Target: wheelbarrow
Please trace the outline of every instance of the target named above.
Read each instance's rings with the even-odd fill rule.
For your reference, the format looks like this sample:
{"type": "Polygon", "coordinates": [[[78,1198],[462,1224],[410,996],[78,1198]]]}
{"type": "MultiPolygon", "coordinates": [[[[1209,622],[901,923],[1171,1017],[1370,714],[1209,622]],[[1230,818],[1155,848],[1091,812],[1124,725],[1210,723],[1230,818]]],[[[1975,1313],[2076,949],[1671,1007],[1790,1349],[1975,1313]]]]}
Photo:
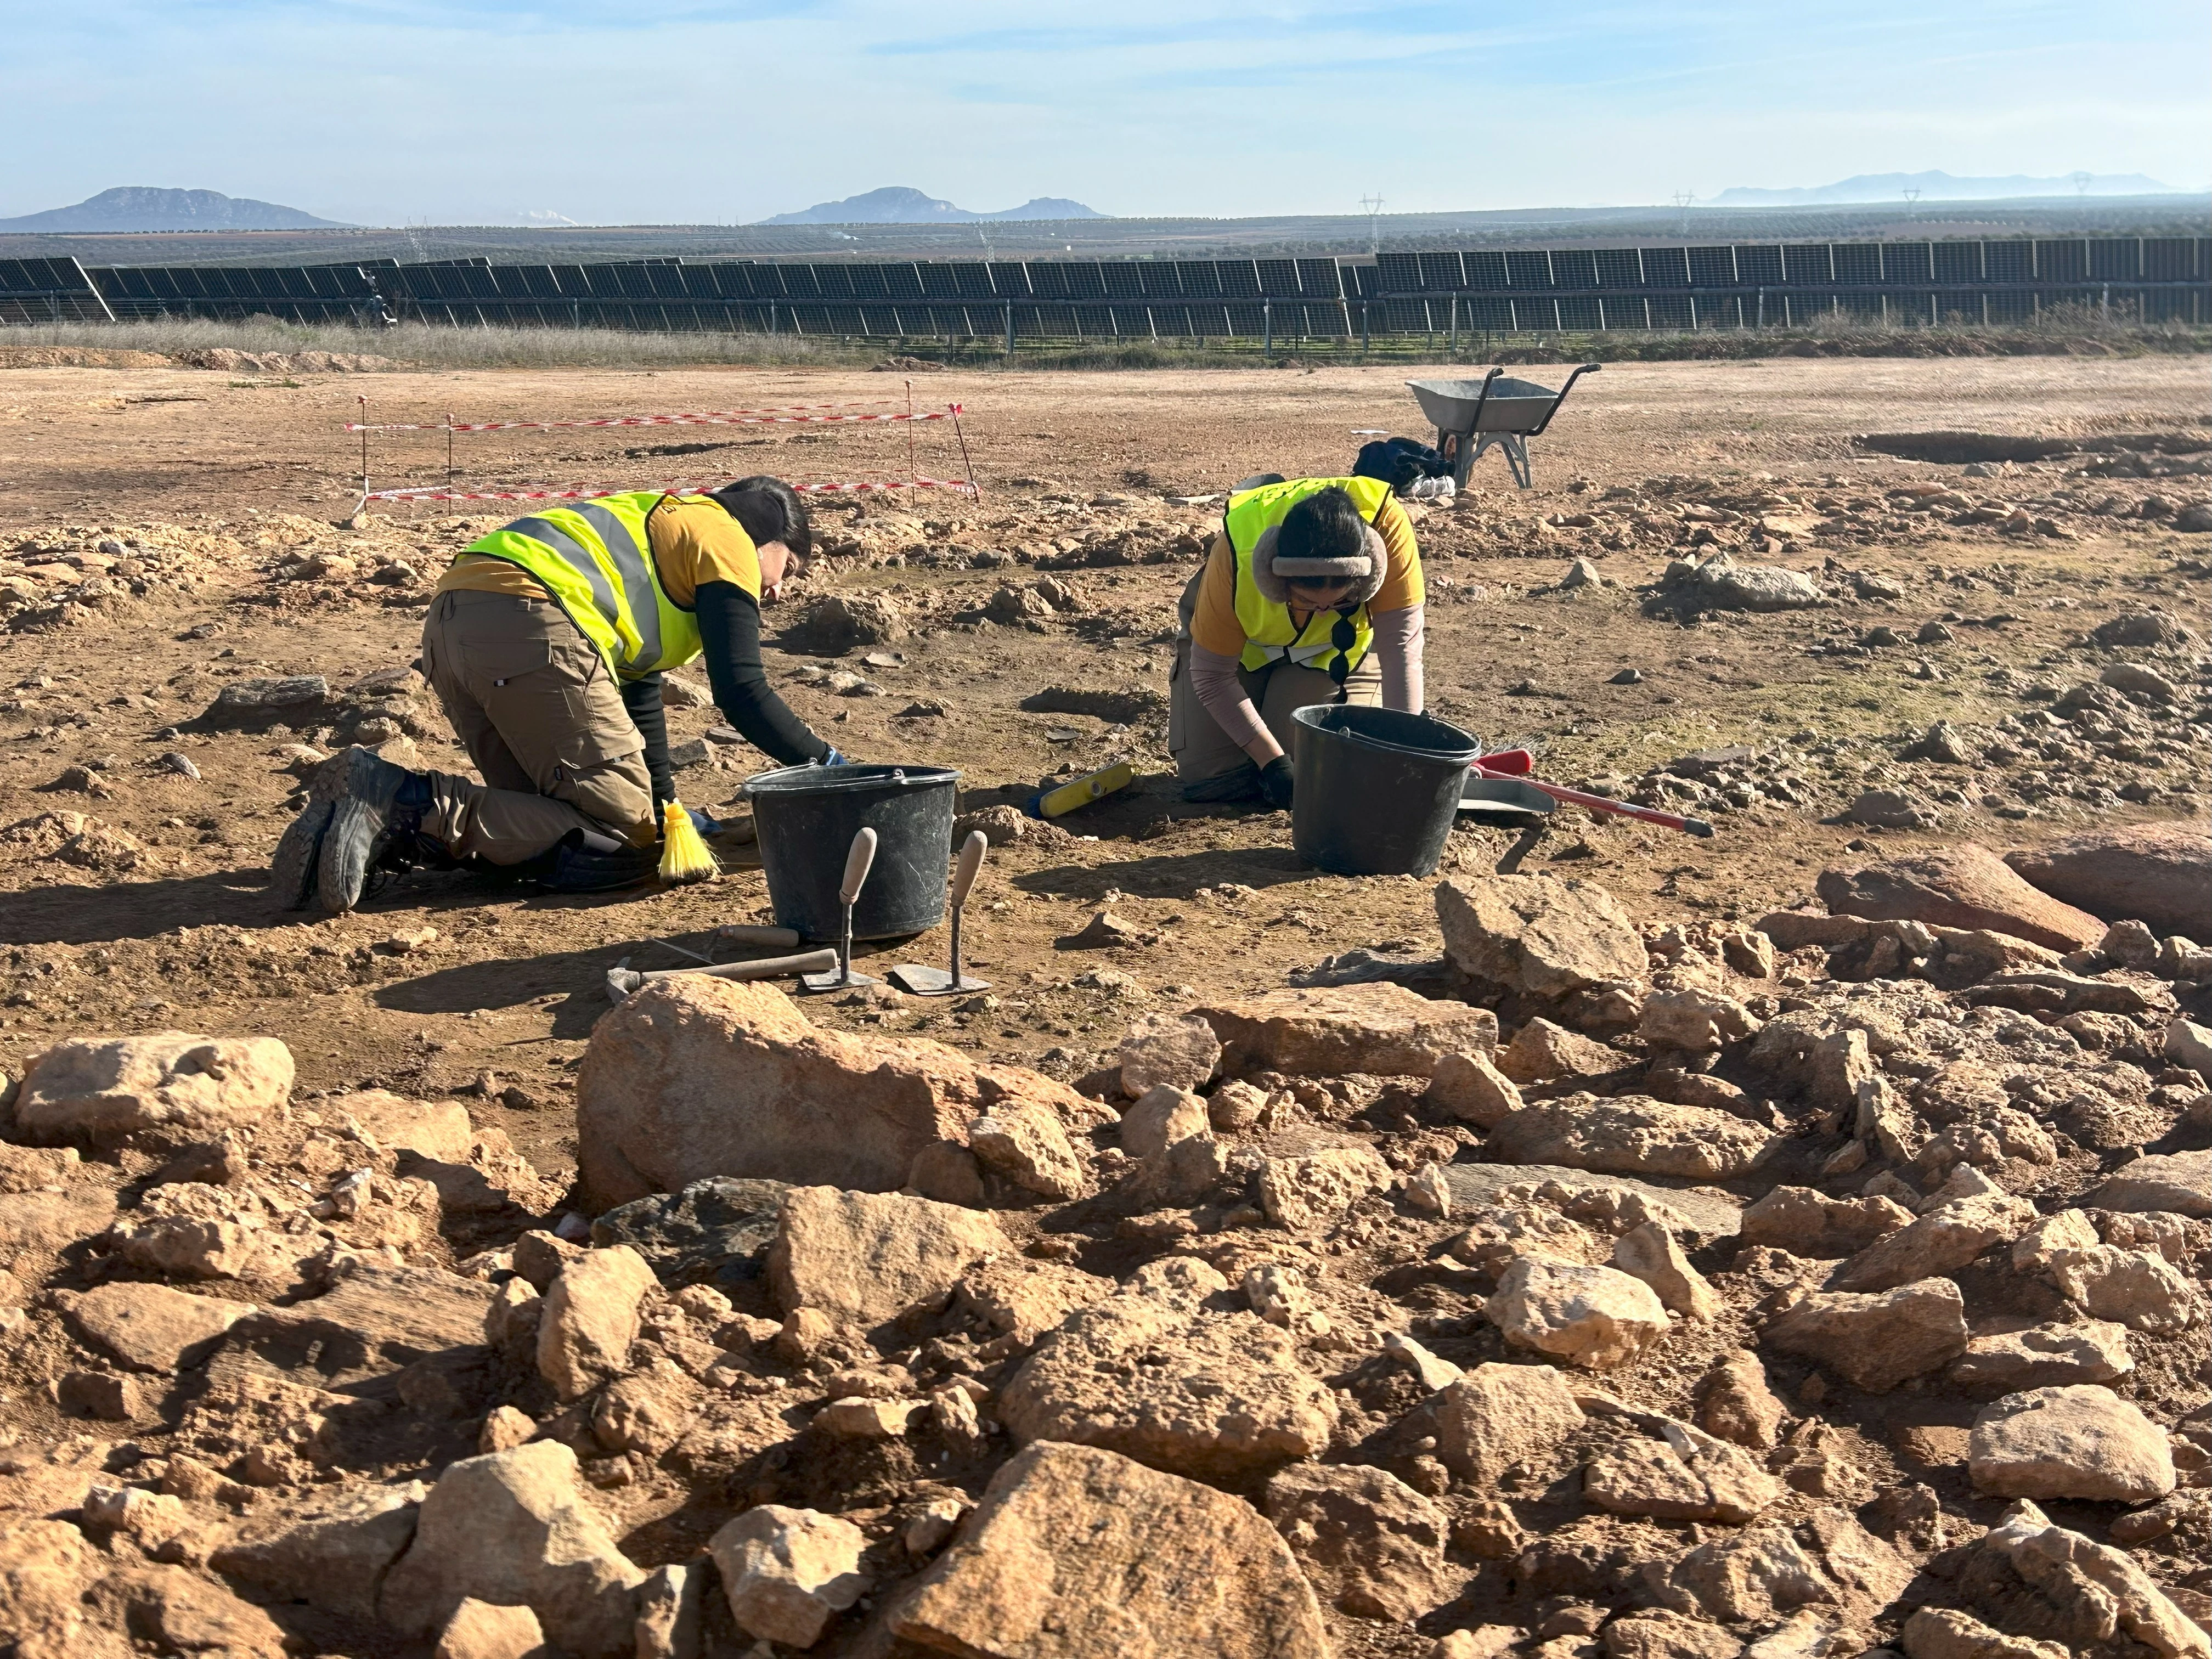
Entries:
{"type": "Polygon", "coordinates": [[[1531,487],[1527,442],[1544,431],[1577,381],[1583,374],[1599,371],[1602,365],[1589,362],[1577,368],[1557,392],[1530,381],[1504,377],[1502,368],[1492,368],[1483,378],[1407,381],[1421,410],[1437,431],[1437,450],[1453,461],[1455,489],[1463,491],[1474,463],[1492,447],[1501,448],[1519,488],[1531,487]]]}

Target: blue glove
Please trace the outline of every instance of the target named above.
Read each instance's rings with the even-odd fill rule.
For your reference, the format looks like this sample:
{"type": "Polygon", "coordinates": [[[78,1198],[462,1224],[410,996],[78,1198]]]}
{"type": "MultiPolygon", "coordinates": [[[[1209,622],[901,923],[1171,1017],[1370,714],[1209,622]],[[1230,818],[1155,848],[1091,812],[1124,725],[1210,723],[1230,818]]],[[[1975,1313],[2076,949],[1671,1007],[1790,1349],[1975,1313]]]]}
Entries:
{"type": "Polygon", "coordinates": [[[711,836],[718,833],[721,826],[708,815],[700,810],[688,807],[684,809],[693,826],[702,836],[711,836]]]}
{"type": "Polygon", "coordinates": [[[827,767],[846,766],[856,763],[850,758],[844,756],[833,747],[830,748],[825,755],[816,763],[827,767]]]}

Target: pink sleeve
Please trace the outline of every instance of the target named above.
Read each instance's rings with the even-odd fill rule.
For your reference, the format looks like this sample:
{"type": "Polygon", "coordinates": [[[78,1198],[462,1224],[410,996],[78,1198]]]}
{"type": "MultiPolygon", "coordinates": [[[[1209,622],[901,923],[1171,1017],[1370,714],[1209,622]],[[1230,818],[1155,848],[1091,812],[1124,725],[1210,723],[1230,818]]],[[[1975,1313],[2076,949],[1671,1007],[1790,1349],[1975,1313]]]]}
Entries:
{"type": "Polygon", "coordinates": [[[1272,737],[1242,685],[1237,659],[1214,653],[1193,640],[1188,663],[1194,690],[1202,706],[1227,736],[1249,754],[1256,742],[1274,748],[1272,737]]]}
{"type": "Polygon", "coordinates": [[[1416,714],[1423,713],[1425,692],[1423,659],[1425,637],[1424,605],[1419,605],[1370,613],[1382,679],[1382,702],[1386,708],[1416,714]]]}

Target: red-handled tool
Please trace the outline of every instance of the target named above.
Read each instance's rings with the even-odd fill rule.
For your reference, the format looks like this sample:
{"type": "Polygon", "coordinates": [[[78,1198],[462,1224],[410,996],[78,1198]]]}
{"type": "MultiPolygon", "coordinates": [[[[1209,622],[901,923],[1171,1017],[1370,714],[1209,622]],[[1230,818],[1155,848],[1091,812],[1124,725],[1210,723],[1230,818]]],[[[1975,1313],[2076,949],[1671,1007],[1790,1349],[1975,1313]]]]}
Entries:
{"type": "Polygon", "coordinates": [[[1469,769],[1480,777],[1516,778],[1561,803],[1578,805],[1598,813],[1623,817],[1704,838],[1713,838],[1716,830],[1709,821],[1672,814],[1591,793],[1564,787],[1527,775],[1534,762],[1525,750],[1513,750],[1481,757],[1469,769]],[[1492,765],[1502,761],[1504,767],[1492,765]]]}

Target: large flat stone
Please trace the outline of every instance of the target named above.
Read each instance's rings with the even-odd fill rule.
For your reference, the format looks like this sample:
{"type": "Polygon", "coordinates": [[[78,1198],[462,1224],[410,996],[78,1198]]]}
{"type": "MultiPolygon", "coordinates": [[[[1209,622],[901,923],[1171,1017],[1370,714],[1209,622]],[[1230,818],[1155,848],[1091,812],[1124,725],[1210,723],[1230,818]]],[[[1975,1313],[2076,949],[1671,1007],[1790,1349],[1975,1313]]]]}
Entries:
{"type": "Polygon", "coordinates": [[[1498,1024],[1494,1013],[1462,1002],[1431,1000],[1395,982],[1378,983],[1283,991],[1195,1008],[1224,1046],[1222,1069],[1226,1073],[1273,1070],[1307,1077],[1352,1074],[1431,1076],[1445,1054],[1491,1051],[1497,1045],[1498,1024]]]}
{"type": "Polygon", "coordinates": [[[2197,941],[2212,941],[2212,840],[2200,825],[2144,825],[2091,831],[2006,856],[2005,863],[2041,891],[2106,921],[2139,920],[2160,934],[2180,933],[2197,941]]]}
{"type": "Polygon", "coordinates": [[[1486,1152],[1514,1162],[1563,1164],[1614,1174],[1656,1175],[1694,1181],[1724,1180],[1743,1174],[1755,1166],[1774,1146],[1773,1133],[1745,1120],[1710,1108],[1679,1105],[1635,1096],[1607,1099],[1580,1094],[1529,1104],[1504,1118],[1486,1144],[1486,1152]]]}
{"type": "Polygon", "coordinates": [[[989,1214],[903,1194],[854,1193],[826,1187],[794,1188],[787,1194],[768,1261],[771,1285],[787,1313],[802,1307],[817,1309],[838,1322],[872,1325],[893,1317],[916,1301],[947,1291],[972,1264],[1011,1248],[1006,1234],[989,1214]]]}
{"type": "Polygon", "coordinates": [[[1097,1448],[1042,1443],[1029,1447],[997,1472],[959,1537],[890,1614],[892,1632],[920,1650],[976,1659],[1329,1659],[1333,1651],[1316,1598],[1280,1535],[1245,1501],[1097,1448]]]}
{"type": "Polygon", "coordinates": [[[577,1081],[580,1171],[592,1208],[602,1210],[714,1176],[750,1177],[884,1193],[904,1186],[917,1153],[940,1141],[965,1143],[969,1123],[988,1114],[1032,1104],[1074,1127],[1111,1121],[1111,1112],[1062,1085],[1019,1066],[981,1065],[952,1048],[920,1038],[863,1037],[816,1027],[775,987],[690,976],[654,982],[623,1001],[595,1026],[577,1081]]]}
{"type": "Polygon", "coordinates": [[[1818,879],[1817,890],[1832,912],[1877,921],[1910,921],[1951,928],[1995,931],[2062,952],[2088,948],[2102,939],[2106,926],[2095,916],[2042,892],[1986,848],[1966,842],[1949,848],[1920,852],[1851,869],[1826,869],[1818,879]]]}
{"type": "Polygon", "coordinates": [[[158,1285],[113,1282],[98,1285],[69,1303],[65,1314],[73,1330],[117,1360],[135,1370],[168,1376],[205,1356],[233,1326],[257,1310],[252,1304],[195,1295],[158,1285]]]}
{"type": "Polygon", "coordinates": [[[1478,980],[1544,997],[1559,997],[1595,983],[1643,980],[1650,969],[1640,933],[1610,892],[1595,882],[1510,873],[1441,882],[1434,891],[1437,912],[1447,952],[1458,968],[1478,980]]]}
{"type": "Polygon", "coordinates": [[[1705,1241],[1735,1236],[1741,1227],[1742,1206],[1729,1197],[1706,1191],[1671,1188],[1632,1177],[1550,1164],[1484,1163],[1448,1164],[1443,1171],[1452,1194],[1455,1211],[1498,1203],[1505,1188],[1555,1183],[1571,1191],[1599,1191],[1635,1195],[1650,1208],[1652,1216],[1680,1235],[1693,1235],[1705,1241]]]}

